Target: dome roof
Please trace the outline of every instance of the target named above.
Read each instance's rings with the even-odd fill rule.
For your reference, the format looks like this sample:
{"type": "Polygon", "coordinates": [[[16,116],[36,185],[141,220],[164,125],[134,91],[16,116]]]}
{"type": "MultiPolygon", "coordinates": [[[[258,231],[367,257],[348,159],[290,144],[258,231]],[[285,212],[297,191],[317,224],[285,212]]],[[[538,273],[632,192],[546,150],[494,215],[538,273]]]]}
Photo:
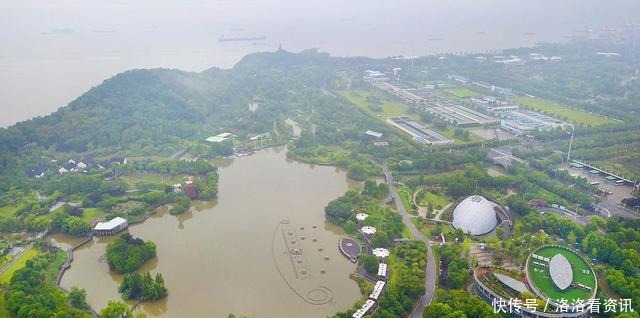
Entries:
{"type": "Polygon", "coordinates": [[[469,233],[472,235],[482,235],[491,232],[497,225],[497,218],[493,203],[478,195],[474,195],[466,198],[456,207],[453,213],[453,227],[457,229],[460,228],[465,233],[469,233]]]}

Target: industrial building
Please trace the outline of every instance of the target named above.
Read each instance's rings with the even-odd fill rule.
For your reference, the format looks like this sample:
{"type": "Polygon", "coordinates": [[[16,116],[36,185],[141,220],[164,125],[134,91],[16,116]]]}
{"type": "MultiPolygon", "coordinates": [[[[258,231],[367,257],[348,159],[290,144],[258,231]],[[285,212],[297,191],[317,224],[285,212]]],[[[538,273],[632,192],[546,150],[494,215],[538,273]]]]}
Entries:
{"type": "Polygon", "coordinates": [[[468,197],[458,204],[453,213],[453,220],[452,224],[455,229],[460,229],[465,233],[472,235],[482,235],[487,234],[494,230],[498,224],[498,216],[494,208],[496,204],[487,200],[483,196],[474,195],[469,197],[468,197]]]}
{"type": "Polygon", "coordinates": [[[412,136],[414,140],[424,144],[435,145],[452,144],[454,141],[434,131],[427,128],[408,117],[390,117],[386,122],[398,128],[408,134],[412,136]]]}
{"type": "Polygon", "coordinates": [[[497,114],[506,112],[515,111],[519,109],[519,105],[491,96],[481,96],[483,97],[471,98],[471,102],[476,105],[483,107],[487,112],[497,114]]]}
{"type": "Polygon", "coordinates": [[[434,114],[445,119],[449,122],[458,126],[478,126],[489,125],[498,123],[498,119],[496,118],[468,108],[448,100],[434,96],[434,97],[424,102],[424,106],[423,110],[434,114]]]}
{"type": "Polygon", "coordinates": [[[542,131],[554,129],[558,127],[564,127],[568,124],[562,121],[536,112],[525,110],[518,110],[505,113],[502,115],[502,119],[500,124],[500,128],[511,132],[517,135],[526,135],[537,130],[542,131]]]}

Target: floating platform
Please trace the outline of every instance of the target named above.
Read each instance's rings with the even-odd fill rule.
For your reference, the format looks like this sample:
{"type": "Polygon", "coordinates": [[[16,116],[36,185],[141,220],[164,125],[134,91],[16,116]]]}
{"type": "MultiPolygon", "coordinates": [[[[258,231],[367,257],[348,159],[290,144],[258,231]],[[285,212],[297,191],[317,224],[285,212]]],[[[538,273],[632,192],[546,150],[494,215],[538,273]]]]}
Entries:
{"type": "Polygon", "coordinates": [[[339,242],[339,248],[341,253],[351,260],[354,264],[361,253],[361,245],[354,239],[350,237],[342,237],[339,242]]]}

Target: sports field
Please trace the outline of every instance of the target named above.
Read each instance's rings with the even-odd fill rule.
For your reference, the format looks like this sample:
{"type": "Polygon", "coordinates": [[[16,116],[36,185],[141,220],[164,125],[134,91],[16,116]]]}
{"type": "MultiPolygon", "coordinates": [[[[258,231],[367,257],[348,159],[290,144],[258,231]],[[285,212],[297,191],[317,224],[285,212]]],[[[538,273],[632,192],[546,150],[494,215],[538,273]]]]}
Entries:
{"type": "MultiPolygon", "coordinates": [[[[539,291],[547,297],[555,301],[562,299],[568,300],[568,303],[573,303],[575,299],[587,300],[591,297],[592,292],[579,288],[571,286],[563,291],[556,287],[549,274],[548,268],[542,268],[533,264],[533,258],[530,258],[528,266],[528,271],[531,278],[532,282],[539,291]],[[538,269],[537,272],[534,268],[538,269]]],[[[559,253],[566,257],[572,267],[573,275],[573,283],[579,283],[594,288],[595,286],[595,278],[592,271],[587,263],[581,257],[576,254],[564,249],[556,247],[543,247],[533,252],[535,254],[550,258],[559,253]],[[581,270],[588,270],[590,274],[584,274],[581,270]]]]}

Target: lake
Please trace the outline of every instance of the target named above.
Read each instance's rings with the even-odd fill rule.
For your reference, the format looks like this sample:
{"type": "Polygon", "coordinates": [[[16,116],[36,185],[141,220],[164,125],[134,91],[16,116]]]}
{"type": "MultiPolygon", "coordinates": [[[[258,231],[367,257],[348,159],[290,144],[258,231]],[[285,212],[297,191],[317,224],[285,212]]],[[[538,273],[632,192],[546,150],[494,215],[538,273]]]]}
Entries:
{"type": "MultiPolygon", "coordinates": [[[[131,235],[156,242],[158,257],[145,264],[141,271],[161,272],[170,294],[165,300],[143,304],[142,308],[151,316],[172,317],[226,317],[228,313],[242,314],[254,317],[324,317],[349,308],[361,297],[357,284],[348,277],[357,267],[338,252],[339,229],[325,222],[323,209],[329,201],[343,194],[348,186],[345,172],[334,167],[314,166],[286,159],[284,147],[262,150],[250,156],[235,159],[232,164],[220,167],[219,198],[217,202],[199,202],[185,215],[171,216],[165,207],[143,223],[129,228],[131,235]],[[289,252],[294,245],[301,251],[300,255],[289,252]]],[[[75,251],[71,269],[64,275],[61,285],[66,288],[77,286],[87,289],[90,306],[99,310],[111,299],[118,299],[117,286],[122,277],[110,272],[104,256],[106,244],[114,237],[100,237],[75,251]]],[[[68,243],[66,237],[54,236],[54,240],[68,243]]]]}
{"type": "Polygon", "coordinates": [[[314,48],[340,56],[362,56],[381,57],[400,55],[410,56],[450,52],[473,52],[532,45],[538,42],[558,42],[584,28],[640,22],[640,2],[633,0],[482,0],[462,0],[450,1],[428,0],[368,1],[311,0],[307,1],[285,0],[221,0],[215,1],[193,0],[184,1],[154,0],[127,1],[21,0],[5,0],[0,3],[0,63],[1,127],[39,115],[45,115],[68,103],[93,86],[118,73],[133,68],[163,67],[199,71],[215,66],[229,68],[250,52],[273,51],[280,45],[292,51],[314,48]],[[267,41],[219,42],[218,37],[248,37],[265,36],[267,41]]]}

